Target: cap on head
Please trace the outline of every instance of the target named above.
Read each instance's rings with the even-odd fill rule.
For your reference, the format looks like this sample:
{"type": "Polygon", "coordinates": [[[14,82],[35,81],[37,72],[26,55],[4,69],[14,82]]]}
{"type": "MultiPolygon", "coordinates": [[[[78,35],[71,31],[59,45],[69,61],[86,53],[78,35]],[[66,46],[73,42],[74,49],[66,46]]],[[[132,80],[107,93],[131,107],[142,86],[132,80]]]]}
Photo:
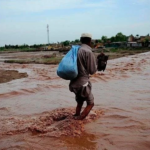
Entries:
{"type": "Polygon", "coordinates": [[[92,35],[88,33],[83,33],[82,32],[81,37],[87,37],[92,39],[92,35]]]}

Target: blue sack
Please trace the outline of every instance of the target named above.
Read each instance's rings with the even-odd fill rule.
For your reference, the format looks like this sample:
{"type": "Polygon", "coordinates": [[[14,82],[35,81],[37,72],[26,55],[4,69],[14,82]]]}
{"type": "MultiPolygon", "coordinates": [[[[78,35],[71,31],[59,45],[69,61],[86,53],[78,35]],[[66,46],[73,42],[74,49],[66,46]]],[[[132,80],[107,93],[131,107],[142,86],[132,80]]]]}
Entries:
{"type": "Polygon", "coordinates": [[[59,64],[57,71],[57,75],[62,78],[67,80],[71,80],[77,77],[78,73],[77,61],[77,57],[78,51],[80,47],[79,45],[74,45],[70,50],[63,58],[59,64]]]}

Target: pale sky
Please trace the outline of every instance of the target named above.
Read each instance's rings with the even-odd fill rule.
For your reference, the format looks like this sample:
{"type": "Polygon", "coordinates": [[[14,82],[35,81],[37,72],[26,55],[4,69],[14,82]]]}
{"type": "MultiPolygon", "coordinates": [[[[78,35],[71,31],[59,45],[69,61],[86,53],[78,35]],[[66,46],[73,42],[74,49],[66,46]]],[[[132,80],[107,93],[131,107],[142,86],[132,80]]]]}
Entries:
{"type": "Polygon", "coordinates": [[[115,36],[119,31],[126,35],[138,35],[145,35],[150,34],[150,0],[0,0],[0,46],[4,46],[6,44],[16,45],[29,44],[27,45],[36,44],[43,44],[47,43],[47,23],[49,26],[49,33],[50,43],[55,42],[59,42],[67,40],[72,40],[79,39],[81,34],[86,32],[92,34],[93,39],[100,39],[104,35],[108,37],[115,36]]]}

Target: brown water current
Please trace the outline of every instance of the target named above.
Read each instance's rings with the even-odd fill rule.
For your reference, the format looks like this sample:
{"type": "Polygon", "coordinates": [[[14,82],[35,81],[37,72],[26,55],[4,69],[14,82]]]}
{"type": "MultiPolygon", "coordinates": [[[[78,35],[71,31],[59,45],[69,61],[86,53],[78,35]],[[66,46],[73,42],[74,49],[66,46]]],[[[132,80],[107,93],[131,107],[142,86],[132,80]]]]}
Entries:
{"type": "MultiPolygon", "coordinates": [[[[74,120],[72,116],[75,111],[76,104],[74,94],[69,91],[68,87],[69,81],[64,80],[59,78],[56,74],[57,65],[27,64],[7,64],[0,61],[0,70],[16,70],[22,73],[27,73],[29,77],[13,80],[9,82],[0,84],[0,149],[4,150],[8,149],[17,150],[19,149],[24,150],[31,149],[42,150],[88,150],[150,150],[150,52],[140,54],[107,61],[109,62],[105,72],[98,72],[91,76],[92,90],[94,97],[95,105],[89,115],[85,120],[81,121],[74,120]]],[[[11,53],[6,56],[11,58],[11,53]]]]}

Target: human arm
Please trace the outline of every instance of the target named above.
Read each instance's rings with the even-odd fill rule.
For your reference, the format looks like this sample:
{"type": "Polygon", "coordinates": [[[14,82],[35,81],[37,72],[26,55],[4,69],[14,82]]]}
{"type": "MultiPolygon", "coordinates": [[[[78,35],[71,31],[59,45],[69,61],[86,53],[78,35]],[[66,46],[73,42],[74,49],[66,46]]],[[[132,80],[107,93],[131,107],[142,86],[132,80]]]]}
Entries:
{"type": "Polygon", "coordinates": [[[97,70],[96,59],[93,53],[91,52],[90,51],[87,55],[87,61],[86,59],[87,63],[87,70],[90,75],[93,75],[97,70]]]}

